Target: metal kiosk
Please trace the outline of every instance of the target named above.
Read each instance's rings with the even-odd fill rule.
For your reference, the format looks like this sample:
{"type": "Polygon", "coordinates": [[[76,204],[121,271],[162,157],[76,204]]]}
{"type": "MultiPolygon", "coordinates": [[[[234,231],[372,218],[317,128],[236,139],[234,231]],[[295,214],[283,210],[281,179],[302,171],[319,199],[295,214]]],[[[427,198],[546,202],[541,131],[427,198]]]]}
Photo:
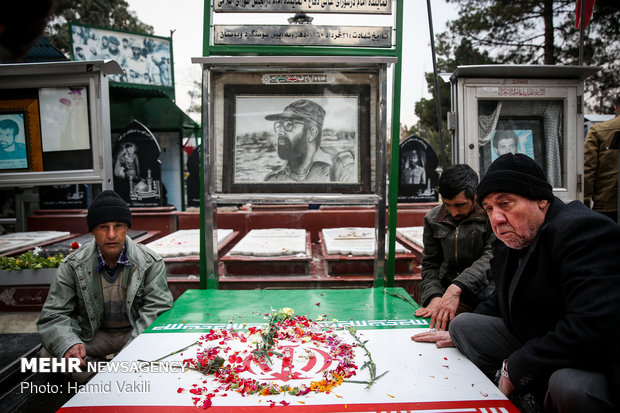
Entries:
{"type": "MultiPolygon", "coordinates": [[[[62,62],[0,65],[0,118],[11,121],[20,129],[14,140],[25,147],[22,158],[10,159],[0,159],[0,187],[30,187],[38,185],[48,185],[94,183],[102,185],[103,189],[112,189],[112,171],[108,82],[108,75],[121,72],[120,66],[114,61],[91,61],[87,62],[62,62]]],[[[25,231],[24,202],[39,202],[36,194],[25,192],[16,198],[16,228],[20,231],[25,231]]]]}
{"type": "Polygon", "coordinates": [[[600,68],[576,66],[516,65],[484,65],[480,66],[459,66],[451,76],[451,111],[448,115],[448,126],[452,134],[454,163],[467,163],[482,176],[492,161],[506,150],[523,153],[533,158],[541,165],[554,189],[554,194],[564,201],[583,200],[583,97],[585,80],[600,68]]]}

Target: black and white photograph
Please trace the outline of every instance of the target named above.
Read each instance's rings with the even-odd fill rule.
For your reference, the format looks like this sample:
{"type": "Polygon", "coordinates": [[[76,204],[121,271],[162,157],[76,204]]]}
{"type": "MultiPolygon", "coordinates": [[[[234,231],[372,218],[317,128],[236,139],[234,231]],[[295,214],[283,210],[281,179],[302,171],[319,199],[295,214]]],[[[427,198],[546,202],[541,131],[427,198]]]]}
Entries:
{"type": "Polygon", "coordinates": [[[113,155],[114,189],[130,206],[161,206],[163,201],[162,194],[161,171],[161,164],[159,158],[161,150],[155,137],[147,127],[134,119],[127,127],[115,142],[113,155]]]}
{"type": "Polygon", "coordinates": [[[368,159],[362,154],[367,145],[367,130],[361,128],[368,123],[365,95],[342,92],[330,94],[280,93],[251,94],[239,93],[232,96],[233,102],[232,127],[225,136],[233,139],[230,152],[233,158],[230,179],[231,186],[239,185],[248,188],[253,187],[265,191],[275,188],[294,191],[314,191],[310,186],[361,186],[364,182],[361,159],[368,159]]]}
{"type": "Polygon", "coordinates": [[[44,152],[83,150],[90,149],[90,140],[87,87],[56,87],[52,88],[39,88],[39,104],[41,124],[42,146],[44,152]]]}
{"type": "Polygon", "coordinates": [[[0,170],[26,169],[29,167],[26,141],[24,113],[0,113],[0,170]]]}
{"type": "Polygon", "coordinates": [[[110,81],[115,82],[154,85],[172,87],[171,39],[162,37],[140,35],[122,31],[111,30],[72,24],[71,29],[73,59],[78,60],[114,60],[119,63],[125,73],[121,75],[115,74],[110,75],[110,81]]]}
{"type": "Polygon", "coordinates": [[[399,148],[399,171],[398,198],[399,202],[407,202],[411,203],[424,202],[437,202],[438,196],[435,188],[438,180],[438,174],[436,170],[438,166],[438,158],[433,148],[422,138],[415,135],[411,135],[400,143],[399,148]]]}

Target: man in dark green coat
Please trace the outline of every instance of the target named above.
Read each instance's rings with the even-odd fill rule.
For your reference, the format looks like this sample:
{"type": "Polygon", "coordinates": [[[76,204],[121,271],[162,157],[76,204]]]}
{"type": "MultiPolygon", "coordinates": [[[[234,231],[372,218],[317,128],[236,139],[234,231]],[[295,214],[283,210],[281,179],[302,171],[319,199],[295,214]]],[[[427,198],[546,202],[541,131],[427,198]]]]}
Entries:
{"type": "Polygon", "coordinates": [[[423,236],[424,248],[422,260],[422,308],[416,311],[415,315],[421,317],[431,317],[430,327],[446,331],[449,322],[460,312],[473,310],[489,293],[493,289],[490,285],[490,272],[491,244],[495,238],[485,213],[476,202],[476,190],[478,183],[478,175],[469,165],[460,164],[447,167],[439,179],[439,192],[442,197],[442,204],[427,213],[424,220],[424,232],[423,236]]]}
{"type": "MultiPolygon", "coordinates": [[[[59,268],[41,313],[37,326],[42,343],[46,351],[41,352],[43,357],[78,358],[82,367],[89,361],[96,361],[116,353],[148,327],[160,314],[172,307],[173,299],[168,287],[165,267],[162,258],[144,246],[134,242],[126,235],[131,223],[131,211],[119,195],[109,190],[101,193],[89,207],[87,218],[88,226],[95,238],[64,259],[59,268]]],[[[90,376],[86,374],[82,376],[74,376],[75,380],[84,381],[90,376]]]]}

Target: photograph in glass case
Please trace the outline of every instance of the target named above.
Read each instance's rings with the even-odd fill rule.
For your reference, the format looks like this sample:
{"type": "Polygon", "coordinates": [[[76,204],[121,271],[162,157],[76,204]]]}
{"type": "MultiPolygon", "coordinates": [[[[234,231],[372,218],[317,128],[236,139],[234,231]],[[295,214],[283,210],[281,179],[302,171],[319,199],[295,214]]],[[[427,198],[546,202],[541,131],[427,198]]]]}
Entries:
{"type": "Polygon", "coordinates": [[[493,149],[492,156],[492,162],[500,156],[506,153],[522,153],[534,159],[533,136],[533,131],[530,129],[519,129],[509,130],[496,130],[493,135],[492,140],[492,145],[493,149]]]}
{"type": "Polygon", "coordinates": [[[359,191],[368,183],[364,167],[368,160],[368,119],[368,88],[361,85],[270,88],[252,85],[236,85],[225,88],[227,98],[225,130],[225,159],[233,159],[225,170],[225,182],[231,192],[251,192],[259,190],[265,192],[312,192],[359,191]]]}
{"type": "Polygon", "coordinates": [[[0,113],[0,170],[26,169],[29,167],[26,140],[26,133],[25,128],[24,113],[0,113]]]}
{"type": "Polygon", "coordinates": [[[86,87],[56,87],[52,88],[39,88],[39,101],[41,121],[42,147],[44,152],[69,151],[90,149],[88,99],[86,87]]]}
{"type": "Polygon", "coordinates": [[[496,130],[493,132],[491,142],[491,162],[506,153],[521,153],[530,157],[536,161],[544,168],[545,161],[544,154],[545,147],[544,140],[544,131],[542,118],[538,117],[524,118],[526,117],[500,117],[497,123],[496,130]]]}

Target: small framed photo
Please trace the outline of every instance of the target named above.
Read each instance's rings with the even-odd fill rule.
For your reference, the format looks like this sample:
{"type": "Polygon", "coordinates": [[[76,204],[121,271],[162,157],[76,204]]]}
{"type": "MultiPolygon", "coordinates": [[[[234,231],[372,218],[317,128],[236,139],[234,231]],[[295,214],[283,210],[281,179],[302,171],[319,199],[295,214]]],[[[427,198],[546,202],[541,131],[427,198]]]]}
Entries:
{"type": "Polygon", "coordinates": [[[223,157],[226,161],[222,172],[223,193],[368,193],[370,189],[371,173],[370,116],[370,84],[326,84],[280,85],[228,84],[223,87],[224,102],[223,111],[223,157]]]}
{"type": "Polygon", "coordinates": [[[544,134],[544,127],[542,117],[500,117],[491,141],[491,162],[506,153],[521,153],[526,155],[533,159],[544,168],[545,151],[544,134]]]}
{"type": "Polygon", "coordinates": [[[15,100],[0,100],[0,172],[9,171],[15,172],[24,171],[42,171],[41,142],[38,107],[37,101],[33,99],[17,99],[15,100]]]}
{"type": "Polygon", "coordinates": [[[87,87],[55,87],[53,88],[40,88],[39,91],[43,152],[52,152],[86,150],[90,149],[90,134],[87,87]]]}

